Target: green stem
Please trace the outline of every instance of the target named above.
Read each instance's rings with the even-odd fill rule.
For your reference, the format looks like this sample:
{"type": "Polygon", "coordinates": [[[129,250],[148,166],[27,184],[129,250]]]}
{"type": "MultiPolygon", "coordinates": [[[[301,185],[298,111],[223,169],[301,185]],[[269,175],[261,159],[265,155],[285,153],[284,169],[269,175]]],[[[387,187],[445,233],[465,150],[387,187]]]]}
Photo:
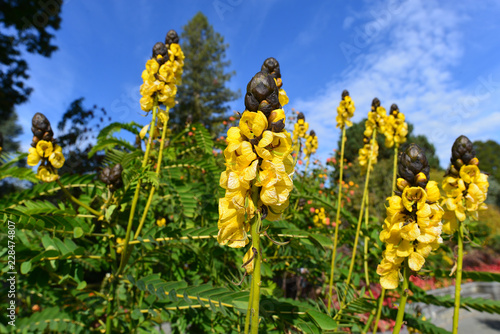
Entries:
{"type": "Polygon", "coordinates": [[[68,198],[76,204],[84,208],[93,214],[99,217],[102,216],[102,213],[91,208],[91,207],[80,201],[73,196],[71,194],[60,181],[58,178],[56,181],[61,188],[61,189],[65,194],[68,198]]]}
{"type": "Polygon", "coordinates": [[[251,285],[248,304],[246,318],[245,317],[245,322],[244,333],[247,334],[249,333],[250,320],[251,316],[252,305],[254,290],[253,292],[254,287],[252,283],[251,285]]]}
{"type": "Polygon", "coordinates": [[[460,300],[461,286],[462,274],[463,252],[463,240],[464,236],[463,223],[464,222],[458,221],[458,254],[456,275],[455,290],[454,312],[453,321],[453,326],[452,333],[456,334],[458,330],[459,318],[460,300]]]}
{"type": "Polygon", "coordinates": [[[362,199],[360,213],[358,220],[357,227],[353,249],[352,257],[346,282],[346,289],[348,288],[351,278],[354,266],[356,254],[357,247],[359,239],[360,229],[364,211],[364,207],[368,190],[370,171],[372,164],[373,149],[377,131],[376,132],[376,128],[373,132],[371,143],[371,147],[369,156],[364,189],[362,199]]]}
{"type": "MultiPolygon", "coordinates": [[[[386,289],[382,288],[378,301],[377,311],[375,320],[374,325],[373,333],[376,333],[378,329],[378,324],[381,316],[381,312],[385,296],[386,289]]],[[[393,195],[396,188],[397,165],[398,147],[399,146],[395,146],[394,156],[393,173],[393,179],[391,196],[393,195]]]]}
{"type": "MultiPolygon", "coordinates": [[[[261,256],[260,237],[261,219],[260,212],[256,211],[256,214],[251,225],[252,248],[256,249],[253,261],[254,265],[254,269],[252,275],[252,290],[250,315],[251,319],[251,333],[254,334],[258,333],[259,319],[260,288],[261,284],[261,264],[262,260],[261,256]]],[[[252,186],[252,199],[256,208],[259,198],[259,190],[256,186],[252,186]]]]}
{"type": "MultiPolygon", "coordinates": [[[[149,196],[138,227],[136,232],[133,239],[137,239],[141,232],[147,216],[156,188],[154,185],[151,188],[149,196]]],[[[157,163],[156,172],[156,176],[159,178],[163,156],[164,147],[166,138],[167,128],[167,123],[166,121],[164,125],[163,123],[162,134],[158,158],[157,163]]],[[[168,106],[166,111],[168,114],[168,106]]]]}
{"type": "MultiPolygon", "coordinates": [[[[128,260],[130,255],[128,249],[130,239],[134,216],[138,201],[141,185],[141,178],[138,178],[137,184],[132,203],[130,211],[129,219],[126,232],[125,241],[123,248],[120,265],[117,271],[116,277],[122,273],[126,263],[128,260]]],[[[148,165],[150,151],[153,140],[156,121],[157,112],[158,108],[158,102],[156,96],[155,98],[152,116],[152,120],[150,126],[150,131],[147,145],[145,154],[142,163],[142,168],[144,168],[148,165]]]]}
{"type": "Polygon", "coordinates": [[[333,281],[335,270],[336,253],[337,249],[338,241],[338,234],[340,222],[340,214],[342,194],[342,187],[344,164],[344,152],[346,137],[346,130],[345,125],[342,130],[340,165],[339,185],[338,190],[337,206],[335,222],[335,230],[333,246],[331,262],[330,278],[329,282],[328,303],[328,313],[331,309],[332,299],[333,281]]]}
{"type": "Polygon", "coordinates": [[[394,153],[394,157],[393,172],[393,176],[392,189],[391,196],[393,196],[396,188],[396,184],[397,166],[398,152],[398,148],[399,147],[395,146],[394,153]]]}
{"type": "Polygon", "coordinates": [[[113,311],[114,298],[116,286],[116,281],[113,281],[112,283],[110,292],[108,296],[108,303],[106,313],[106,333],[108,334],[112,333],[112,320],[113,316],[111,315],[113,311]]]}
{"type": "MultiPolygon", "coordinates": [[[[374,298],[373,294],[370,288],[370,284],[368,262],[368,252],[369,236],[365,236],[364,241],[364,262],[365,280],[366,286],[370,295],[372,299],[374,298]]],[[[365,227],[366,231],[368,229],[369,219],[369,197],[367,194],[366,198],[365,217],[365,227]]]]}
{"type": "Polygon", "coordinates": [[[382,288],[381,293],[379,297],[377,309],[376,317],[375,319],[373,333],[377,333],[379,320],[380,320],[383,303],[385,296],[386,289],[384,288],[382,288]]]}
{"type": "Polygon", "coordinates": [[[396,320],[394,329],[393,330],[393,334],[399,334],[403,323],[403,319],[405,311],[405,307],[408,295],[409,280],[409,276],[410,270],[409,270],[407,261],[405,259],[404,266],[404,275],[403,273],[404,278],[402,291],[399,304],[396,320]]]}

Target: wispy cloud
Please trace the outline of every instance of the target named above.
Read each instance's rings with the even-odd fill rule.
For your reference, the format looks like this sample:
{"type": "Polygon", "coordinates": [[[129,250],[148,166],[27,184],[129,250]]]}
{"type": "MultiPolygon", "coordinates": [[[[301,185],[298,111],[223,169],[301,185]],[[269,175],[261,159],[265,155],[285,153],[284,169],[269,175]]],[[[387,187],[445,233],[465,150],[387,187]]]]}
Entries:
{"type": "MultiPolygon", "coordinates": [[[[365,17],[370,18],[361,24],[344,23],[344,27],[351,27],[345,41],[339,45],[347,65],[339,81],[330,82],[323,91],[311,98],[301,98],[294,106],[305,113],[311,127],[316,130],[320,143],[336,143],[339,135],[339,131],[332,131],[336,109],[343,89],[348,89],[357,106],[354,120],[358,121],[367,115],[372,98],[378,97],[387,108],[393,103],[397,103],[401,111],[405,113],[408,121],[415,124],[415,134],[425,134],[435,145],[442,165],[446,165],[453,140],[461,134],[472,136],[489,131],[492,136],[496,135],[494,126],[488,126],[492,120],[498,122],[499,118],[497,114],[477,113],[481,107],[495,99],[493,89],[499,90],[495,83],[488,88],[481,82],[488,79],[478,74],[476,82],[463,85],[454,75],[454,70],[459,66],[464,52],[463,41],[464,24],[468,19],[461,11],[451,8],[443,8],[441,4],[414,0],[410,0],[391,5],[384,3],[366,9],[365,17]]],[[[327,155],[324,151],[319,154],[327,155]]]]}

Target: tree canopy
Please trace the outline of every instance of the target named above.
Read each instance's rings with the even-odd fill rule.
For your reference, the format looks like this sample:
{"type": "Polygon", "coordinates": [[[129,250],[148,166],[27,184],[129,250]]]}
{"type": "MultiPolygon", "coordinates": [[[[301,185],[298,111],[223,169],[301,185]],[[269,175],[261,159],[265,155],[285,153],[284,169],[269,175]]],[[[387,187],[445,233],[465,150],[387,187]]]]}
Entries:
{"type": "Polygon", "coordinates": [[[204,14],[198,12],[183,28],[180,41],[182,49],[186,57],[182,81],[182,85],[179,86],[178,97],[179,104],[176,108],[174,121],[183,124],[190,114],[193,122],[201,122],[209,127],[221,120],[223,115],[229,110],[228,102],[237,99],[240,93],[233,91],[225,85],[235,73],[226,71],[230,64],[225,58],[228,45],[224,43],[224,37],[215,31],[204,14]]]}

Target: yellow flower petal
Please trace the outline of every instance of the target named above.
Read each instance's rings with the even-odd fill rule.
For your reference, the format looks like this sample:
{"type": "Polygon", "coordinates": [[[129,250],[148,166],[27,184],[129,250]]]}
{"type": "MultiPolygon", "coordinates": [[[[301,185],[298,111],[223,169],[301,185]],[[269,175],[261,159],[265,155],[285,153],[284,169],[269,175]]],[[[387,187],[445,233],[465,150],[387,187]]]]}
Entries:
{"type": "Polygon", "coordinates": [[[409,256],[408,263],[410,269],[414,271],[419,271],[422,267],[425,262],[425,258],[419,253],[418,252],[414,252],[409,256]]]}
{"type": "Polygon", "coordinates": [[[30,166],[35,166],[40,162],[41,158],[38,154],[35,148],[31,147],[30,149],[29,147],[29,154],[27,160],[27,164],[30,166]]]}
{"type": "Polygon", "coordinates": [[[399,283],[399,271],[395,270],[388,273],[390,274],[385,275],[380,278],[380,283],[382,287],[388,290],[391,289],[395,289],[398,287],[399,283]]]}
{"type": "Polygon", "coordinates": [[[39,156],[43,158],[47,158],[52,154],[53,150],[53,146],[52,142],[43,140],[41,140],[37,143],[36,148],[36,150],[39,156]]]}
{"type": "Polygon", "coordinates": [[[398,257],[407,257],[411,255],[409,254],[412,254],[414,250],[414,246],[413,245],[410,241],[406,240],[403,240],[398,246],[396,250],[396,253],[398,257]]]}

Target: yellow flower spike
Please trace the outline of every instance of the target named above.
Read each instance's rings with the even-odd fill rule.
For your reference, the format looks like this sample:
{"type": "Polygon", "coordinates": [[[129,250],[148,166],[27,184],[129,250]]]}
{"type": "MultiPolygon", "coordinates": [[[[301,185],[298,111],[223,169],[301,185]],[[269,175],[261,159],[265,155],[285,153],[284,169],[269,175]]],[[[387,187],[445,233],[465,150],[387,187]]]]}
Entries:
{"type": "Polygon", "coordinates": [[[30,166],[36,166],[40,162],[41,158],[39,154],[37,152],[36,148],[31,147],[30,149],[29,147],[29,154],[27,158],[27,164],[30,166]]]}
{"type": "Polygon", "coordinates": [[[58,169],[62,167],[63,166],[65,162],[65,158],[63,154],[59,151],[54,151],[49,157],[49,161],[53,167],[58,169]]]}
{"type": "Polygon", "coordinates": [[[53,146],[52,142],[43,140],[41,140],[37,143],[36,147],[36,151],[41,158],[47,158],[52,154],[53,150],[53,146]]]}
{"type": "Polygon", "coordinates": [[[408,265],[411,270],[416,271],[420,271],[420,270],[425,262],[425,259],[420,253],[416,252],[411,253],[408,260],[408,265]]]}

